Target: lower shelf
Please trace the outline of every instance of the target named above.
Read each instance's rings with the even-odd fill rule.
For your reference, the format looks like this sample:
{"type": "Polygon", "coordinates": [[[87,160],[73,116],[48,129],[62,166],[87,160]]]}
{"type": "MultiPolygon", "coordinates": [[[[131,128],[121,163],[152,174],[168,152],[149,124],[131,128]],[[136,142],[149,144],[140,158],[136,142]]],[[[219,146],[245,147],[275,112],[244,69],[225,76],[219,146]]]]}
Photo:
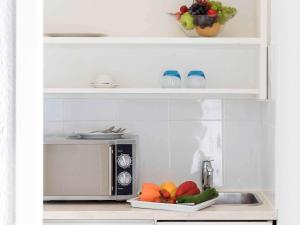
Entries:
{"type": "Polygon", "coordinates": [[[132,97],[136,98],[141,97],[155,97],[180,98],[199,98],[204,97],[227,98],[249,98],[254,99],[258,97],[259,93],[259,89],[191,89],[179,88],[174,89],[154,88],[45,88],[44,91],[45,95],[68,95],[69,97],[81,95],[99,95],[97,94],[105,95],[109,97],[115,97],[121,95],[124,97],[132,97]]]}

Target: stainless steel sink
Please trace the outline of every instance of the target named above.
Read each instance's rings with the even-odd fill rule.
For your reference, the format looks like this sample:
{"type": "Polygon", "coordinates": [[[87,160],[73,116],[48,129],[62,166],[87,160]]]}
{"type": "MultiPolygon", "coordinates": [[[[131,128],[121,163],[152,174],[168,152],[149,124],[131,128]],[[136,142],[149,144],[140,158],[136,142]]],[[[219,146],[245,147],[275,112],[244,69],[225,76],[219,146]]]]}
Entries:
{"type": "Polygon", "coordinates": [[[262,204],[262,202],[256,194],[252,193],[248,193],[230,192],[221,192],[220,194],[219,192],[219,197],[216,203],[216,204],[235,205],[258,205],[262,204]]]}

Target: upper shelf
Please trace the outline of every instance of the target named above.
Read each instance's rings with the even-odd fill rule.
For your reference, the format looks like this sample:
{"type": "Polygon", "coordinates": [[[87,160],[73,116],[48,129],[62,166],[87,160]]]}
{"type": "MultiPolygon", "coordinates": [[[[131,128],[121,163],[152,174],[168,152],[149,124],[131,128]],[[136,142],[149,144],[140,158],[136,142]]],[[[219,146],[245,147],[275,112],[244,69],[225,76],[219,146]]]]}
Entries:
{"type": "Polygon", "coordinates": [[[254,99],[258,97],[259,91],[258,89],[198,89],[176,88],[172,89],[158,88],[45,88],[43,92],[47,95],[61,95],[65,96],[66,94],[72,96],[80,94],[80,95],[85,94],[92,95],[99,94],[104,95],[108,94],[110,97],[122,95],[124,97],[132,97],[137,98],[138,96],[143,97],[148,96],[152,98],[156,96],[160,97],[175,98],[194,98],[209,97],[232,98],[250,98],[254,99]]]}
{"type": "Polygon", "coordinates": [[[44,44],[180,44],[207,45],[211,44],[230,45],[257,45],[264,44],[264,41],[260,38],[230,38],[226,37],[208,38],[198,38],[176,37],[162,37],[160,38],[156,37],[150,38],[152,37],[141,38],[143,37],[123,37],[125,38],[119,37],[44,37],[44,44]]]}
{"type": "MultiPolygon", "coordinates": [[[[85,1],[76,0],[53,1],[49,0],[45,1],[44,14],[44,29],[45,33],[100,33],[108,36],[108,39],[100,39],[94,43],[155,43],[204,43],[212,43],[231,44],[248,42],[253,43],[250,38],[259,38],[266,39],[267,34],[268,0],[253,0],[249,1],[233,0],[222,0],[223,5],[235,7],[238,10],[236,16],[225,24],[222,28],[218,36],[221,37],[236,38],[238,39],[199,39],[195,40],[185,39],[186,33],[182,29],[175,17],[168,14],[177,12],[182,5],[190,6],[193,0],[181,0],[177,1],[171,0],[164,1],[158,0],[132,0],[128,1],[94,0],[90,0],[88,5],[85,1]],[[181,37],[182,39],[173,38],[171,37],[181,37]],[[136,37],[149,37],[140,39],[136,37]],[[154,39],[150,37],[158,37],[158,39],[154,39]],[[128,39],[123,37],[133,37],[128,39]]],[[[83,40],[78,39],[79,43],[90,43],[87,38],[83,40]]]]}

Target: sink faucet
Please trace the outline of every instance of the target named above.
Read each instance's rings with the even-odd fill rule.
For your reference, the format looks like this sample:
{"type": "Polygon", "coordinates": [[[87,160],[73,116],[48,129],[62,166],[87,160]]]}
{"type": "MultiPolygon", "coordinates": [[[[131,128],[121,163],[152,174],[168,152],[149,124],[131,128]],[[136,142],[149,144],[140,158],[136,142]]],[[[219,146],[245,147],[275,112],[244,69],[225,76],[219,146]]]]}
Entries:
{"type": "Polygon", "coordinates": [[[212,160],[204,160],[202,164],[202,186],[204,190],[205,190],[212,187],[213,185],[213,172],[214,170],[212,166],[211,161],[214,161],[212,160]]]}

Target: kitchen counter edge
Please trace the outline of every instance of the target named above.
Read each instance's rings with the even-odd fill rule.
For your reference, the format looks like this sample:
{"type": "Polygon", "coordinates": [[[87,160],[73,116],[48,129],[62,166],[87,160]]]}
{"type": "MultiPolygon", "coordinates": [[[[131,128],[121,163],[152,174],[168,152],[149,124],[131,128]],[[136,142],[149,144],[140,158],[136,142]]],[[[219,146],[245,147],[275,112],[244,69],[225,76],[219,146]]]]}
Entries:
{"type": "Polygon", "coordinates": [[[245,220],[277,220],[277,212],[267,195],[260,191],[255,192],[261,199],[263,204],[254,206],[246,205],[215,205],[199,211],[190,213],[172,211],[156,210],[132,208],[129,204],[112,202],[107,203],[48,203],[44,204],[44,220],[156,220],[154,221],[163,220],[185,220],[194,221],[215,220],[213,221],[234,220],[238,221],[245,220]]]}

